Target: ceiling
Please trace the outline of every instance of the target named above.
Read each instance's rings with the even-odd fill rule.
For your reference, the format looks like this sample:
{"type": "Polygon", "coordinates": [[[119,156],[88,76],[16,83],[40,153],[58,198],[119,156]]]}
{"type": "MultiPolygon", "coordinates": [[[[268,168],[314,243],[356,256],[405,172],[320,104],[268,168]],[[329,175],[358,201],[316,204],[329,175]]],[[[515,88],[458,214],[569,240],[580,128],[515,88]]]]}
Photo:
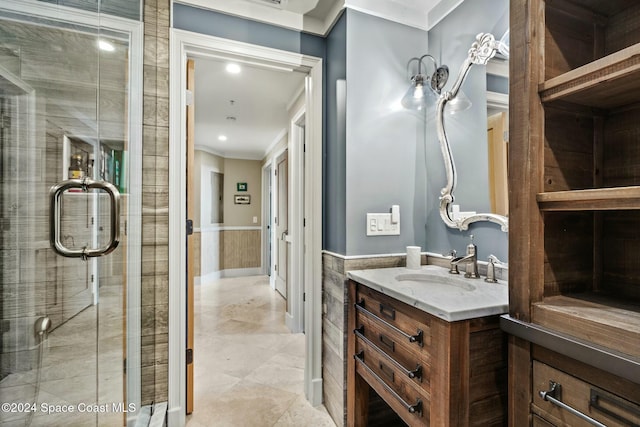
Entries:
{"type": "Polygon", "coordinates": [[[252,159],[259,160],[264,157],[268,149],[280,140],[288,128],[288,115],[287,108],[303,90],[305,73],[297,71],[286,71],[266,68],[234,61],[242,70],[237,74],[230,74],[225,68],[229,61],[214,59],[195,58],[195,149],[200,149],[228,158],[252,159]],[[227,136],[226,141],[219,141],[219,135],[227,136]]]}
{"type": "MultiPolygon", "coordinates": [[[[303,88],[305,74],[298,71],[282,71],[244,63],[240,74],[232,75],[225,71],[226,62],[222,59],[196,58],[195,85],[195,147],[227,158],[262,159],[270,148],[285,134],[289,126],[287,106],[294,101],[303,88]],[[227,141],[218,141],[219,135],[226,135],[227,141]]],[[[452,8],[463,0],[179,0],[180,2],[298,30],[323,35],[328,32],[344,7],[348,7],[426,30],[430,19],[429,14],[439,4],[452,8]]]]}

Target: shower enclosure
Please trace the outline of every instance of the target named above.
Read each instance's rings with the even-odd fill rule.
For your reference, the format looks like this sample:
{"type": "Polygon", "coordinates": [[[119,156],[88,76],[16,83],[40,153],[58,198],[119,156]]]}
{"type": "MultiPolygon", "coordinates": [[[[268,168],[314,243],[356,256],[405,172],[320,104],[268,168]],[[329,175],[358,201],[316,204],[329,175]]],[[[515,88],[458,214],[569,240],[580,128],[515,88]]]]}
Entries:
{"type": "Polygon", "coordinates": [[[9,426],[100,425],[108,426],[133,425],[140,408],[140,249],[142,94],[142,27],[138,0],[69,1],[1,0],[0,5],[0,399],[0,424],[9,426]],[[62,189],[57,195],[50,195],[52,186],[62,189]]]}

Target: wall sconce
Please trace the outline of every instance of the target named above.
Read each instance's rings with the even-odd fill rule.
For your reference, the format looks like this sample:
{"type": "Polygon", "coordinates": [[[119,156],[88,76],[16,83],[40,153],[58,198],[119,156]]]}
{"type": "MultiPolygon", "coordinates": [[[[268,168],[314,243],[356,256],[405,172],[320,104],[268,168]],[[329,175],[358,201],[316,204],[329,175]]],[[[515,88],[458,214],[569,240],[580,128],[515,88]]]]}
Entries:
{"type": "Polygon", "coordinates": [[[410,59],[407,64],[407,73],[409,76],[411,64],[415,61],[418,65],[417,73],[410,78],[411,84],[405,95],[402,97],[401,103],[406,109],[421,110],[427,106],[429,102],[435,103],[448,79],[449,75],[449,68],[445,65],[439,66],[433,56],[426,54],[418,58],[416,57],[410,59]],[[423,62],[425,58],[429,58],[433,65],[434,70],[431,75],[423,73],[423,66],[426,71],[426,64],[423,62]]]}

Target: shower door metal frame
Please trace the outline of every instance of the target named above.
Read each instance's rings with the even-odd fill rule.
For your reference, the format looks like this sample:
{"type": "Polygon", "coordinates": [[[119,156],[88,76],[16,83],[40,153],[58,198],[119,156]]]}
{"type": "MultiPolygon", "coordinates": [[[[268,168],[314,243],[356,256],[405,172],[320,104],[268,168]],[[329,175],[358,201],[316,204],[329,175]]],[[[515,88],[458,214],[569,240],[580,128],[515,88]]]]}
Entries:
{"type": "Polygon", "coordinates": [[[126,389],[127,403],[134,403],[136,410],[127,414],[127,425],[133,425],[140,409],[141,395],[141,379],[140,375],[141,361],[141,250],[142,173],[143,80],[144,27],[143,22],[129,19],[31,0],[1,0],[0,11],[44,19],[62,24],[70,24],[119,33],[128,38],[129,50],[128,75],[129,79],[128,102],[128,122],[126,126],[129,145],[128,149],[130,170],[129,179],[129,193],[127,227],[127,252],[126,339],[126,389]]]}

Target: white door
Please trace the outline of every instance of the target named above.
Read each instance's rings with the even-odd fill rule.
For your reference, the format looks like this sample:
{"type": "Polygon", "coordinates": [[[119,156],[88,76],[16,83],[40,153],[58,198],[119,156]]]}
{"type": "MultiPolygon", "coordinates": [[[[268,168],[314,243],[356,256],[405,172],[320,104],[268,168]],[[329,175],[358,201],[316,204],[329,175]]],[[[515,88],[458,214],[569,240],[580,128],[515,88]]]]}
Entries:
{"type": "Polygon", "coordinates": [[[286,300],[288,293],[288,278],[289,264],[288,260],[289,252],[288,221],[288,161],[288,156],[286,151],[277,161],[276,176],[276,197],[277,201],[276,216],[276,237],[277,241],[276,272],[276,289],[286,300]]]}

